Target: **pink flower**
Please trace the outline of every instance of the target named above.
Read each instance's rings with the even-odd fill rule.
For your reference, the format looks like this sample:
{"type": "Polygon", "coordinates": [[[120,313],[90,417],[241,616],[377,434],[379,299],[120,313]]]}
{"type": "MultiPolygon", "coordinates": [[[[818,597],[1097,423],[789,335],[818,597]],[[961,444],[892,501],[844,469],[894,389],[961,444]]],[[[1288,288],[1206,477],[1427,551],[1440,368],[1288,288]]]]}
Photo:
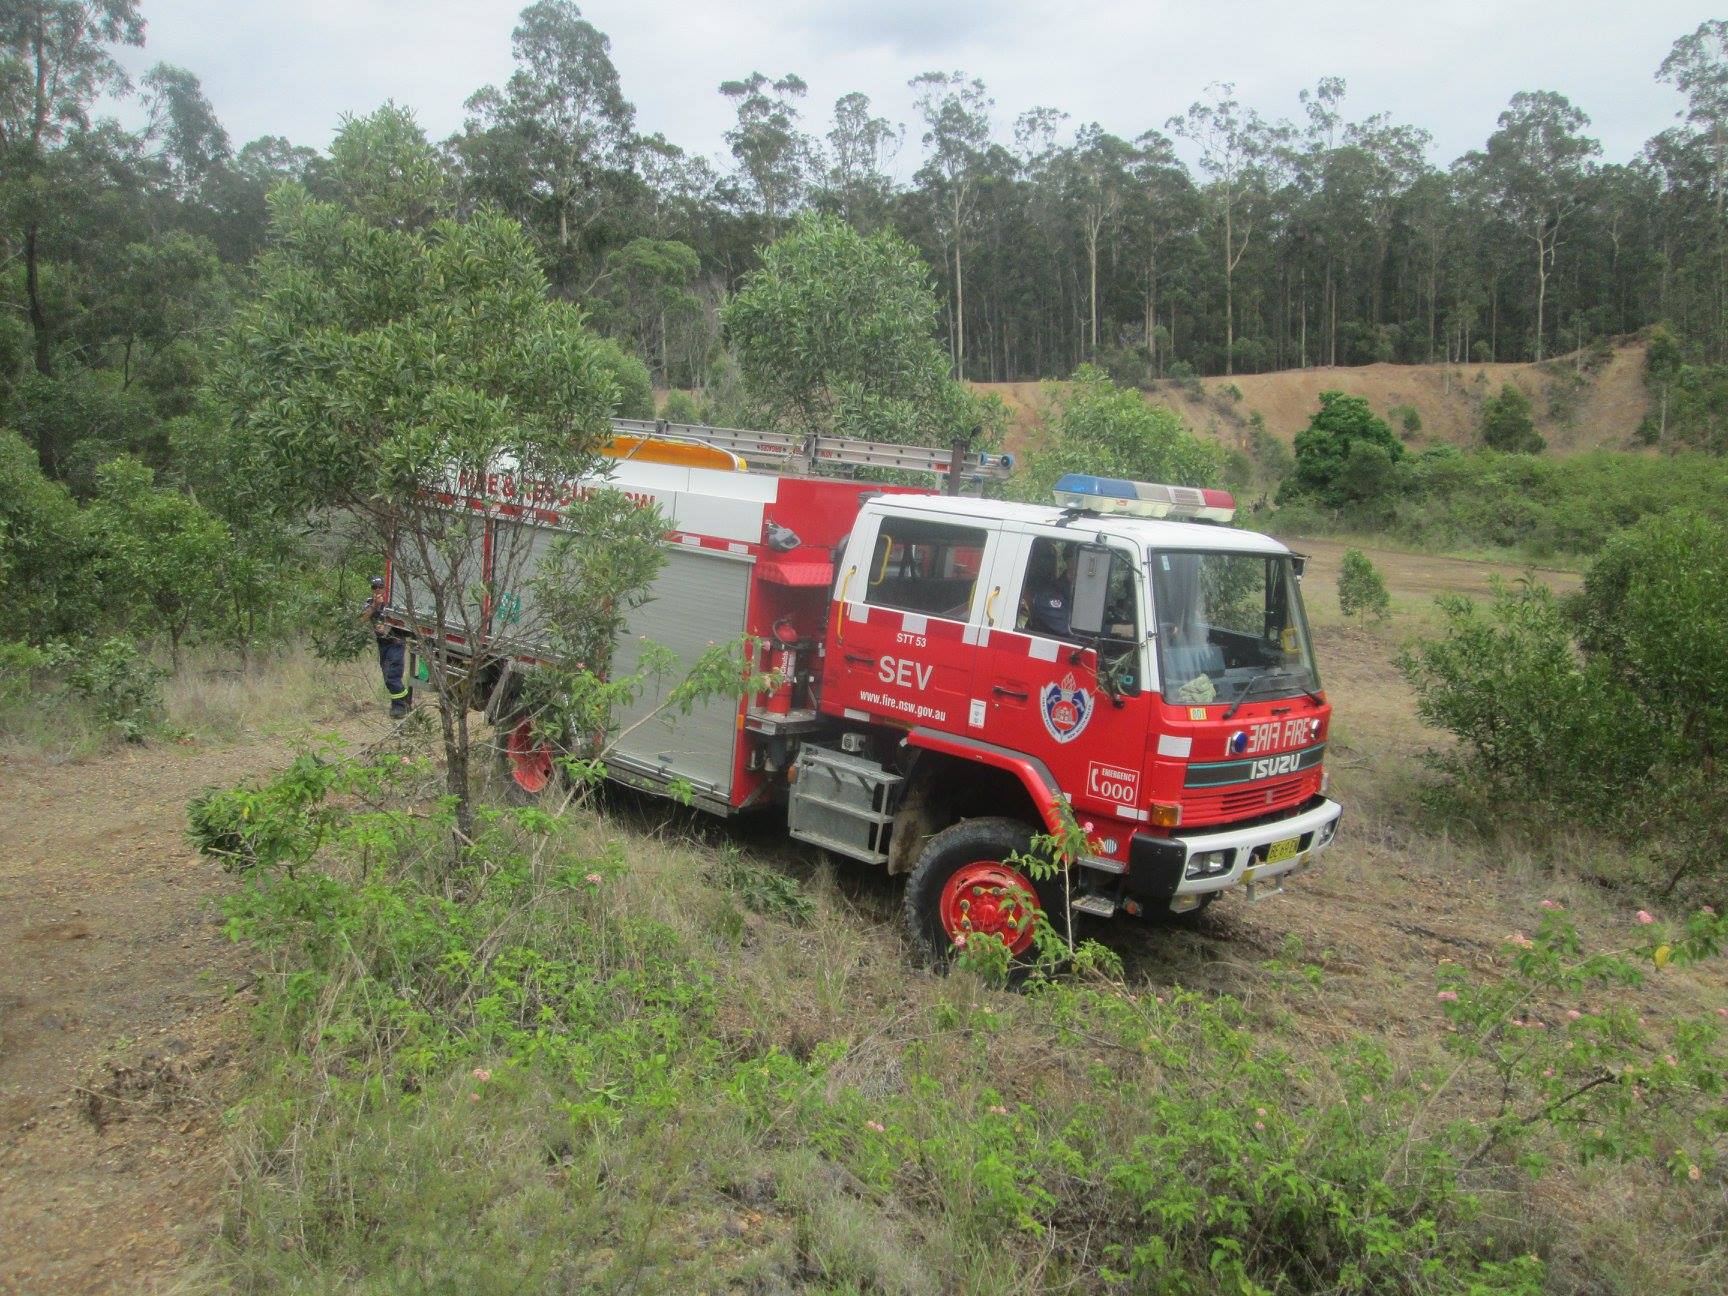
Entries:
{"type": "Polygon", "coordinates": [[[1533,947],[1534,941],[1520,931],[1518,931],[1506,937],[1507,942],[1526,949],[1533,947]]]}
{"type": "Polygon", "coordinates": [[[408,756],[404,755],[399,757],[400,764],[405,765],[411,764],[411,760],[408,756]]]}
{"type": "Polygon", "coordinates": [[[1654,923],[1655,919],[1648,911],[1642,909],[1637,912],[1636,917],[1637,922],[1642,925],[1648,925],[1654,923]]]}
{"type": "Polygon", "coordinates": [[[1265,1126],[1263,1121],[1256,1120],[1253,1125],[1253,1128],[1258,1131],[1264,1131],[1265,1126]]]}
{"type": "Polygon", "coordinates": [[[1090,834],[1095,830],[1095,824],[1091,821],[1087,821],[1081,825],[1082,829],[1085,833],[1090,834]]]}
{"type": "Polygon", "coordinates": [[[879,1122],[874,1120],[870,1120],[865,1122],[867,1128],[874,1132],[881,1133],[885,1132],[885,1126],[879,1122]]]}
{"type": "Polygon", "coordinates": [[[1260,1117],[1265,1117],[1268,1113],[1264,1107],[1256,1107],[1256,1115],[1260,1117]]]}
{"type": "Polygon", "coordinates": [[[1441,1002],[1453,1002],[1457,1001],[1459,997],[1456,991],[1450,989],[1439,991],[1436,998],[1441,1002]]]}
{"type": "Polygon", "coordinates": [[[591,884],[596,885],[600,884],[605,880],[600,873],[592,872],[586,875],[586,881],[591,884]]]}
{"type": "Polygon", "coordinates": [[[1665,1062],[1671,1067],[1675,1067],[1678,1065],[1676,1057],[1671,1054],[1665,1055],[1665,1062]]]}
{"type": "Polygon", "coordinates": [[[472,1102],[476,1102],[480,1101],[480,1094],[477,1092],[470,1092],[470,1099],[472,1102]]]}
{"type": "Polygon", "coordinates": [[[1540,901],[1540,907],[1546,910],[1561,910],[1565,907],[1556,901],[1546,898],[1540,901]]]}
{"type": "Polygon", "coordinates": [[[1728,1007],[1723,1007],[1716,1010],[1717,1015],[1723,1017],[1728,1018],[1728,1007]]]}
{"type": "Polygon", "coordinates": [[[1575,1021],[1580,1019],[1582,1015],[1580,1011],[1575,1009],[1568,1009],[1566,1015],[1567,1019],[1571,1021],[1575,1021]]]}
{"type": "Polygon", "coordinates": [[[1431,1086],[1427,1081],[1419,1082],[1418,1088],[1424,1093],[1431,1092],[1431,1086]]]}
{"type": "Polygon", "coordinates": [[[1554,1068],[1550,1067],[1543,1070],[1542,1075],[1545,1078],[1551,1078],[1555,1075],[1554,1068]]]}
{"type": "Polygon", "coordinates": [[[1514,1018],[1510,1020],[1512,1025],[1519,1028],[1524,1028],[1527,1024],[1525,1020],[1521,1018],[1514,1018]]]}
{"type": "Polygon", "coordinates": [[[1688,1168],[1687,1175],[1688,1179],[1695,1182],[1701,1178],[1701,1169],[1697,1165],[1693,1165],[1688,1168]]]}
{"type": "Polygon", "coordinates": [[[1006,1115],[1008,1110],[1005,1106],[999,1104],[995,1104],[988,1107],[988,1113],[995,1115],[1006,1115]]]}
{"type": "Polygon", "coordinates": [[[489,1069],[477,1067],[472,1070],[471,1074],[474,1079],[483,1084],[489,1081],[492,1077],[492,1073],[489,1069]]]}
{"type": "Polygon", "coordinates": [[[1705,904],[1702,907],[1704,913],[1711,915],[1715,915],[1716,911],[1713,905],[1705,904]]]}
{"type": "Polygon", "coordinates": [[[1538,1019],[1530,1019],[1527,1024],[1529,1027],[1537,1029],[1546,1029],[1546,1023],[1538,1019]]]}

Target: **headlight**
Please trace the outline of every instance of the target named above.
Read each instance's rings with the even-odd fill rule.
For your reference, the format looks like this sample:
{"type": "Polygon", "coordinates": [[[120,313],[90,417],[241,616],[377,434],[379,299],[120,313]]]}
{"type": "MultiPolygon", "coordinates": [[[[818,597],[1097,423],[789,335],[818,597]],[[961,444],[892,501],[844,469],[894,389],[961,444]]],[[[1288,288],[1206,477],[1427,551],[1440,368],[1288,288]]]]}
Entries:
{"type": "Polygon", "coordinates": [[[1234,851],[1225,849],[1202,852],[1191,856],[1186,867],[1185,878],[1191,880],[1214,877],[1229,871],[1233,864],[1234,851]]]}

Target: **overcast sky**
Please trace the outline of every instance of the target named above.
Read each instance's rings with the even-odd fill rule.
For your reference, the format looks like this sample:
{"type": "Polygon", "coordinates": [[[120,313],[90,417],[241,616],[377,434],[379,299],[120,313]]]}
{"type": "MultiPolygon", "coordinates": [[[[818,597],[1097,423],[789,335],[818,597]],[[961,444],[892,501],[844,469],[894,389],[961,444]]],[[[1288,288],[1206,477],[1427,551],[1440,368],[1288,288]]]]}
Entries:
{"type": "MultiPolygon", "coordinates": [[[[962,70],[985,81],[994,99],[996,136],[1007,141],[1014,116],[1032,106],[1049,104],[1128,138],[1181,112],[1212,81],[1234,81],[1243,100],[1269,116],[1297,116],[1297,91],[1328,74],[1346,78],[1351,118],[1382,110],[1431,131],[1439,164],[1481,144],[1514,91],[1559,90],[1590,115],[1607,160],[1627,161],[1651,134],[1672,124],[1679,97],[1652,76],[1673,41],[1715,14],[1697,4],[1660,0],[1421,0],[1096,0],[1083,4],[988,0],[589,0],[583,14],[612,38],[612,54],[643,131],[658,131],[692,152],[720,158],[731,107],[716,91],[719,82],[759,70],[773,77],[795,71],[807,81],[806,128],[825,131],[834,99],[856,89],[871,95],[880,114],[911,124],[913,113],[907,79],[925,70],[962,70]]],[[[165,60],[195,72],[236,145],[266,133],[324,148],[342,112],[369,110],[389,98],[411,107],[435,140],[457,128],[470,92],[511,72],[510,32],[522,3],[487,0],[296,0],[292,3],[142,0],[148,45],[123,59],[134,72],[165,60]]],[[[917,132],[912,129],[899,171],[916,167],[917,132]]]]}

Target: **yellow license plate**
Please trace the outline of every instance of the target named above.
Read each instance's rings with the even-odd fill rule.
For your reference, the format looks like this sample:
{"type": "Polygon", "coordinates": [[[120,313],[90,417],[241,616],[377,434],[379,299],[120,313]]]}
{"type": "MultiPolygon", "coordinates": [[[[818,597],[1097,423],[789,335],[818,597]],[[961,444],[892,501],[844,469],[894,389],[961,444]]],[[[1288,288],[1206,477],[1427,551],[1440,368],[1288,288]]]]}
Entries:
{"type": "Polygon", "coordinates": [[[1295,856],[1298,852],[1300,838],[1292,838],[1271,843],[1267,848],[1265,859],[1265,864],[1274,864],[1295,856]]]}

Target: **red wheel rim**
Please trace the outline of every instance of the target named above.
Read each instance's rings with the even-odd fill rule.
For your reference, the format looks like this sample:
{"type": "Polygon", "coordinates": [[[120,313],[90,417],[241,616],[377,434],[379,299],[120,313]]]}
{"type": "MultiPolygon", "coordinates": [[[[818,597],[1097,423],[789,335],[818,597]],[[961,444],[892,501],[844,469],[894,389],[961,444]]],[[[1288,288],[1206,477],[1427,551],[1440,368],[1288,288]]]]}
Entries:
{"type": "Polygon", "coordinates": [[[954,943],[961,946],[969,935],[986,933],[1000,938],[1012,953],[1019,954],[1031,945],[1033,938],[1033,917],[1038,908],[1031,881],[1017,870],[998,861],[978,861],[963,865],[947,881],[939,899],[939,916],[944,929],[954,943]]]}
{"type": "Polygon", "coordinates": [[[518,786],[530,793],[541,793],[551,784],[553,771],[553,758],[551,746],[543,740],[536,740],[531,719],[523,718],[510,732],[506,741],[506,748],[512,777],[518,786]]]}

